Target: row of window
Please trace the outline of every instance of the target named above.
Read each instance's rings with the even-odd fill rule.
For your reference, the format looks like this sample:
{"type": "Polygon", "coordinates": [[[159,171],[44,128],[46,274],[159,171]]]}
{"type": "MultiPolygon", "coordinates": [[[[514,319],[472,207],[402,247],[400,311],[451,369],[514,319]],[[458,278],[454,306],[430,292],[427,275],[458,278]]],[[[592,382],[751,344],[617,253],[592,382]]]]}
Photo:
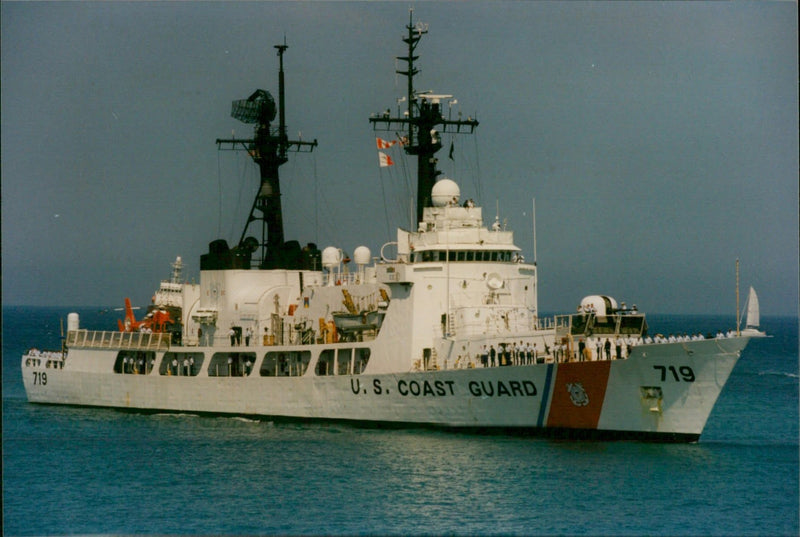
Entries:
{"type": "Polygon", "coordinates": [[[454,262],[507,262],[516,261],[519,256],[516,252],[508,251],[478,251],[443,250],[439,251],[418,251],[413,253],[412,262],[443,262],[447,261],[454,262]]]}
{"type": "MultiPolygon", "coordinates": [[[[207,367],[207,375],[212,377],[250,376],[256,368],[261,377],[273,377],[300,376],[305,374],[311,361],[311,352],[307,350],[301,351],[275,351],[267,352],[258,366],[256,352],[219,352],[212,355],[207,367]]],[[[155,351],[120,350],[114,363],[114,372],[121,374],[150,374],[156,366],[161,376],[197,376],[202,369],[205,361],[205,354],[200,352],[166,352],[157,365],[155,351]]],[[[324,349],[320,354],[315,367],[315,374],[319,376],[340,375],[357,375],[364,372],[370,356],[370,348],[324,349]]]]}

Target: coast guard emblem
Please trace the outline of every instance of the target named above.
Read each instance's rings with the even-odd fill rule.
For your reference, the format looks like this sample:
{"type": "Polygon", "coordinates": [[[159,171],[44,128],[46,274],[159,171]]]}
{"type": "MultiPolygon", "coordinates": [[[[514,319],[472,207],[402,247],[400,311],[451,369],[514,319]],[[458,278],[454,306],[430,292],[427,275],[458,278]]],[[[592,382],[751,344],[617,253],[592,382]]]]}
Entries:
{"type": "Polygon", "coordinates": [[[573,383],[567,383],[566,387],[570,394],[570,398],[572,402],[575,406],[587,406],[589,403],[589,398],[584,388],[580,382],[573,383]]]}

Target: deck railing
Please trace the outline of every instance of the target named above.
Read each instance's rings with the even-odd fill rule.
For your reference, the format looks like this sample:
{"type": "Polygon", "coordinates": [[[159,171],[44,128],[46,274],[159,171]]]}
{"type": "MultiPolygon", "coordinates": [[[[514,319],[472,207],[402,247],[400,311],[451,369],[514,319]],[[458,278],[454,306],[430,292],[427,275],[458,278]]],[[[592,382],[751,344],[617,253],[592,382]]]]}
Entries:
{"type": "Polygon", "coordinates": [[[166,350],[169,348],[171,333],[155,333],[77,330],[67,332],[66,346],[72,348],[130,349],[135,350],[166,350]]]}

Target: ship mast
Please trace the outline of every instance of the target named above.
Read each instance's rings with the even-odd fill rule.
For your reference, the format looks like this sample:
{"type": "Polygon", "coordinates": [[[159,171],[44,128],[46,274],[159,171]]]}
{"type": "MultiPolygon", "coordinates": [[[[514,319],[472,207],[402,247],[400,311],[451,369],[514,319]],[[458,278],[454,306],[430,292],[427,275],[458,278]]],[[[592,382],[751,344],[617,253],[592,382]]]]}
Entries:
{"type": "Polygon", "coordinates": [[[419,57],[414,54],[417,46],[423,35],[427,33],[427,25],[421,23],[413,24],[413,10],[411,10],[407,27],[408,35],[402,39],[408,46],[408,55],[395,58],[407,64],[405,70],[397,70],[396,73],[407,77],[407,109],[403,117],[392,117],[388,108],[384,113],[368,118],[374,129],[387,131],[401,129],[405,132],[404,149],[407,154],[417,156],[417,189],[416,212],[417,223],[421,221],[424,207],[430,205],[432,189],[437,177],[441,172],[436,168],[437,160],[434,154],[442,148],[440,132],[460,132],[468,127],[471,134],[479,122],[471,118],[453,120],[442,116],[440,99],[450,99],[451,95],[435,95],[428,93],[416,93],[414,89],[414,76],[419,73],[414,64],[419,57]]]}
{"type": "MultiPolygon", "coordinates": [[[[254,138],[248,139],[216,139],[219,150],[245,150],[259,167],[260,175],[260,186],[257,192],[248,218],[236,247],[241,255],[249,255],[260,249],[258,267],[265,269],[283,268],[288,269],[302,268],[298,248],[288,248],[284,236],[279,175],[279,167],[288,161],[287,152],[313,151],[318,141],[288,140],[285,116],[285,97],[283,55],[288,47],[284,41],[284,45],[275,45],[279,59],[279,101],[278,106],[279,124],[276,130],[271,124],[276,115],[275,101],[269,92],[259,89],[246,99],[233,101],[231,116],[244,123],[255,124],[254,138]],[[248,230],[253,222],[260,222],[260,240],[253,237],[246,237],[248,230]]],[[[292,245],[298,244],[292,240],[292,245]]]]}

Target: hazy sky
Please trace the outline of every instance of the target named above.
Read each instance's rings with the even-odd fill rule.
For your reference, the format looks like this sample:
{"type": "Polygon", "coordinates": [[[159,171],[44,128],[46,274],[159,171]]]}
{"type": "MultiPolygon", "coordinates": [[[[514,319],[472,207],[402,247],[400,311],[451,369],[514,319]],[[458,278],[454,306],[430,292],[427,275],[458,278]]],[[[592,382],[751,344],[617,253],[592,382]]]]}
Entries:
{"type": "MultiPolygon", "coordinates": [[[[752,284],[760,294],[762,315],[798,313],[798,104],[797,3],[420,2],[414,5],[414,19],[430,24],[419,48],[417,87],[455,95],[453,110],[480,120],[475,136],[455,136],[454,162],[439,152],[442,170],[462,185],[462,196],[476,198],[490,224],[498,207],[530,261],[533,256],[531,207],[535,196],[540,305],[543,311],[572,311],[584,294],[606,293],[653,313],[732,313],[735,309],[735,259],[741,259],[742,290],[752,284]]],[[[407,226],[410,192],[400,153],[396,167],[380,170],[369,115],[396,106],[406,83],[394,74],[410,3],[272,2],[222,3],[2,2],[2,288],[4,304],[121,306],[126,296],[144,306],[178,254],[185,260],[187,279],[199,278],[199,257],[217,237],[237,241],[258,181],[244,154],[217,151],[214,139],[253,132],[230,116],[230,102],[263,87],[277,97],[278,60],[273,45],[286,41],[287,120],[290,136],[320,141],[315,153],[298,155],[281,169],[286,238],[352,250],[363,243],[377,253],[399,225],[407,226]]]]}

